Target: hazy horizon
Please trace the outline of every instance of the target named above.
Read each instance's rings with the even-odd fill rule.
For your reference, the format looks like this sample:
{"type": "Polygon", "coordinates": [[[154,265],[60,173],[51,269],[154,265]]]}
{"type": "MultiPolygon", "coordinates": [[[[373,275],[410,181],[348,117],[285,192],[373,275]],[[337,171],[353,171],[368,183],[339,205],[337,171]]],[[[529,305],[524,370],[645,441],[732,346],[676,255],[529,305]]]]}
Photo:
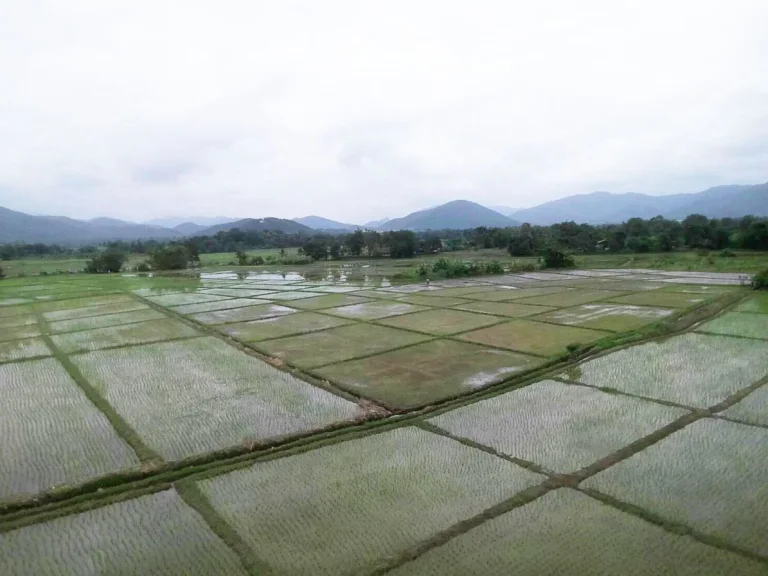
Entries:
{"type": "Polygon", "coordinates": [[[5,81],[0,96],[0,206],[25,212],[82,218],[107,217],[140,222],[173,216],[296,217],[316,215],[352,224],[399,216],[456,199],[520,209],[570,195],[602,191],[660,195],[697,192],[716,185],[764,183],[768,164],[768,76],[764,71],[768,3],[763,0],[648,2],[589,0],[575,4],[564,0],[522,4],[499,1],[407,3],[401,0],[380,4],[335,0],[324,2],[117,2],[32,0],[0,6],[0,67],[5,81]]]}

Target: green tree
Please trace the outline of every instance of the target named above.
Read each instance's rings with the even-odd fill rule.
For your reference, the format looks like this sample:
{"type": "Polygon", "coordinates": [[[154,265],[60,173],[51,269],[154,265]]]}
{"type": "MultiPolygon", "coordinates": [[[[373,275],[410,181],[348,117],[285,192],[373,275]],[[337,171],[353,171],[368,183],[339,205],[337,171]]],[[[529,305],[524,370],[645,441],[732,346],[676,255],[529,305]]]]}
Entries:
{"type": "Polygon", "coordinates": [[[177,244],[170,244],[172,245],[163,246],[156,248],[150,253],[149,260],[153,269],[158,270],[178,270],[188,268],[189,256],[185,246],[177,244]]]}
{"type": "Polygon", "coordinates": [[[240,250],[235,253],[235,257],[237,261],[239,266],[244,266],[248,264],[248,257],[247,253],[241,250],[240,250]]]}
{"type": "Polygon", "coordinates": [[[548,247],[543,252],[540,259],[541,260],[542,268],[566,268],[575,266],[575,262],[571,254],[554,247],[548,247]]]}
{"type": "Polygon", "coordinates": [[[440,237],[434,234],[428,234],[422,241],[422,251],[425,253],[435,253],[439,252],[442,248],[442,242],[440,237]]]}
{"type": "Polygon", "coordinates": [[[366,244],[364,234],[362,230],[358,229],[351,234],[347,236],[344,242],[351,256],[360,256],[366,244]]]}
{"type": "Polygon", "coordinates": [[[372,230],[366,230],[363,234],[365,247],[368,257],[380,257],[382,253],[382,242],[383,244],[382,236],[378,231],[372,230]]]}
{"type": "Polygon", "coordinates": [[[313,237],[305,242],[301,247],[304,254],[315,261],[328,259],[328,246],[326,241],[318,237],[313,237]]]}
{"type": "Polygon", "coordinates": [[[685,218],[682,223],[683,229],[683,234],[685,245],[691,248],[709,247],[709,235],[710,231],[707,217],[699,214],[692,214],[685,218]]]}
{"type": "Polygon", "coordinates": [[[195,239],[190,239],[185,242],[186,251],[187,249],[188,261],[191,263],[200,263],[200,247],[199,242],[195,239]]]}
{"type": "Polygon", "coordinates": [[[4,269],[1,266],[0,268],[0,279],[4,279],[6,276],[4,269]]]}
{"type": "Polygon", "coordinates": [[[414,232],[407,230],[401,230],[399,231],[393,231],[385,233],[385,242],[389,248],[390,258],[412,258],[416,251],[417,240],[414,232]]]}
{"type": "Polygon", "coordinates": [[[536,240],[534,228],[528,223],[524,223],[517,231],[510,236],[509,243],[507,248],[510,255],[514,257],[522,257],[535,255],[536,247],[536,240]]]}
{"type": "Polygon", "coordinates": [[[120,271],[126,259],[126,255],[119,250],[109,249],[94,256],[86,265],[85,272],[90,273],[111,273],[120,271]]]}
{"type": "Polygon", "coordinates": [[[743,248],[755,250],[768,250],[768,223],[761,221],[752,221],[749,225],[746,231],[742,235],[741,244],[743,248]]]}

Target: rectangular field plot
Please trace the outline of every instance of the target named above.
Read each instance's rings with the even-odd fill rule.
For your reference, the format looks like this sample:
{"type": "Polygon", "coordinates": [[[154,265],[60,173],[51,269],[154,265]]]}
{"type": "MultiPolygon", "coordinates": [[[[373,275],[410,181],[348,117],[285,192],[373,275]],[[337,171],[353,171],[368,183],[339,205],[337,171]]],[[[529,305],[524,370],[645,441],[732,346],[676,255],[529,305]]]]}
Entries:
{"type": "Polygon", "coordinates": [[[319,375],[353,392],[395,408],[408,408],[418,406],[471,391],[501,380],[514,374],[532,369],[542,362],[540,358],[448,340],[437,340],[374,356],[333,365],[318,370],[319,375]]]}
{"type": "Polygon", "coordinates": [[[331,285],[327,285],[323,286],[317,286],[310,289],[315,292],[326,293],[334,293],[339,294],[353,292],[360,290],[361,286],[353,286],[331,285]]]}
{"type": "Polygon", "coordinates": [[[110,294],[112,295],[92,296],[83,297],[39,303],[34,307],[41,312],[50,312],[60,310],[80,308],[89,308],[111,304],[130,302],[135,302],[130,296],[123,294],[110,294]]]}
{"type": "Polygon", "coordinates": [[[221,288],[214,288],[212,289],[203,289],[198,292],[202,294],[207,294],[218,295],[236,298],[241,298],[266,297],[269,295],[274,294],[274,291],[267,290],[253,289],[221,288]]]}
{"type": "Polygon", "coordinates": [[[632,292],[636,292],[651,291],[661,289],[666,284],[655,282],[627,279],[622,281],[615,281],[605,282],[602,286],[598,286],[602,289],[609,290],[632,292]]]}
{"type": "Polygon", "coordinates": [[[768,426],[768,385],[763,385],[762,387],[754,391],[739,402],[721,413],[724,416],[752,424],[756,424],[768,426]]]}
{"type": "Polygon", "coordinates": [[[270,300],[283,301],[291,301],[305,299],[318,296],[318,292],[298,291],[290,290],[292,291],[277,291],[265,297],[270,300]]]}
{"type": "Polygon", "coordinates": [[[252,306],[259,303],[266,303],[266,301],[244,298],[234,298],[230,299],[194,304],[190,304],[172,307],[168,309],[177,313],[186,315],[213,311],[229,309],[248,306],[252,306]]]}
{"type": "Polygon", "coordinates": [[[20,314],[15,316],[5,317],[0,317],[0,331],[10,328],[34,325],[38,322],[34,314],[20,314]]]}
{"type": "Polygon", "coordinates": [[[142,310],[113,314],[108,314],[75,319],[58,321],[48,323],[51,333],[68,332],[107,327],[159,319],[166,318],[163,314],[153,309],[148,308],[142,310]]]}
{"type": "Polygon", "coordinates": [[[14,297],[0,297],[0,308],[5,307],[10,307],[18,305],[25,304],[33,302],[33,299],[14,297]]]}
{"type": "Polygon", "coordinates": [[[76,484],[110,473],[138,465],[138,460],[132,450],[116,433],[105,416],[95,408],[61,365],[54,358],[0,365],[0,435],[3,444],[0,450],[0,500],[33,495],[63,484],[76,484]]]}
{"type": "Polygon", "coordinates": [[[595,290],[579,289],[565,292],[535,297],[526,298],[519,303],[542,305],[560,307],[569,307],[599,301],[603,301],[626,294],[624,292],[607,290],[595,290]]]}
{"type": "Polygon", "coordinates": [[[768,460],[768,430],[721,420],[703,419],[694,423],[640,452],[585,481],[585,485],[650,511],[666,519],[682,523],[701,532],[718,537],[768,558],[768,484],[765,477],[765,464],[768,460]]]}
{"type": "Polygon", "coordinates": [[[12,341],[0,342],[0,362],[5,362],[41,356],[50,356],[51,352],[45,344],[43,340],[39,338],[24,339],[12,341]]]}
{"type": "Polygon", "coordinates": [[[730,312],[722,315],[700,326],[696,331],[718,334],[763,339],[768,339],[768,315],[750,313],[730,312]]]}
{"type": "Polygon", "coordinates": [[[699,294],[710,295],[714,296],[730,292],[739,289],[739,287],[731,286],[704,285],[694,284],[690,285],[682,284],[666,284],[659,290],[664,293],[671,292],[676,293],[699,294]]]}
{"type": "Polygon", "coordinates": [[[388,573],[392,576],[466,576],[472,574],[487,576],[590,575],[634,575],[717,576],[730,575],[757,576],[764,573],[764,564],[703,544],[687,536],[673,534],[655,525],[615,509],[574,490],[560,489],[480,525],[388,573]]]}
{"type": "Polygon", "coordinates": [[[758,293],[739,305],[735,310],[739,312],[759,313],[768,314],[768,293],[758,293]]]}
{"type": "Polygon", "coordinates": [[[729,278],[705,277],[707,276],[695,277],[691,277],[687,276],[683,278],[662,278],[660,281],[670,285],[679,284],[690,285],[694,284],[732,286],[738,287],[743,284],[742,280],[729,278]]]}
{"type": "Polygon", "coordinates": [[[30,313],[33,309],[29,306],[12,306],[8,307],[0,307],[0,318],[6,319],[7,318],[16,317],[21,315],[30,313]]]}
{"type": "Polygon", "coordinates": [[[395,301],[377,300],[364,303],[339,307],[326,310],[326,313],[341,316],[347,318],[362,320],[373,320],[403,314],[425,310],[425,307],[395,301]]]}
{"type": "Polygon", "coordinates": [[[246,442],[271,440],[354,418],[361,413],[357,405],[298,379],[213,337],[84,354],[72,358],[82,373],[149,446],[167,460],[175,460],[236,446],[246,442]]]}
{"type": "Polygon", "coordinates": [[[224,519],[276,574],[347,575],[369,573],[374,565],[453,525],[511,497],[515,493],[545,479],[509,462],[443,437],[413,428],[401,428],[395,430],[318,449],[307,453],[256,464],[249,468],[199,482],[198,487],[224,519]]]}
{"type": "Polygon", "coordinates": [[[462,340],[544,356],[564,353],[568,345],[573,343],[586,344],[601,338],[611,333],[594,330],[567,326],[558,326],[525,320],[514,320],[507,323],[477,330],[456,337],[462,340]]]}
{"type": "MultiPolygon", "coordinates": [[[[519,295],[522,290],[529,291],[534,289],[499,288],[498,288],[497,290],[470,294],[466,295],[465,298],[472,300],[491,302],[500,302],[525,297],[519,295]]],[[[547,291],[547,293],[562,291],[563,289],[556,287],[549,288],[543,287],[538,289],[538,291],[547,291]]],[[[528,293],[529,297],[534,294],[528,293]]]]}
{"type": "Polygon", "coordinates": [[[705,408],[718,404],[734,393],[756,382],[768,374],[768,343],[756,340],[693,334],[685,334],[664,340],[631,347],[586,362],[569,369],[563,376],[571,380],[602,387],[614,388],[623,391],[691,406],[705,408]]]}
{"type": "Polygon", "coordinates": [[[456,436],[467,438],[508,455],[536,463],[550,470],[565,473],[575,472],[648,435],[690,412],[628,397],[608,394],[597,390],[550,381],[544,381],[451,411],[429,421],[456,436]]]}
{"type": "Polygon", "coordinates": [[[381,326],[375,326],[363,324],[356,324],[308,334],[260,342],[254,346],[270,355],[303,368],[310,368],[378,353],[427,340],[428,336],[381,326]]]}
{"type": "Polygon", "coordinates": [[[309,298],[292,301],[291,306],[297,308],[308,310],[317,310],[327,308],[339,307],[364,303],[370,301],[366,298],[362,298],[358,296],[343,294],[327,294],[329,295],[316,296],[309,298]]]}
{"type": "Polygon", "coordinates": [[[352,323],[352,321],[332,316],[310,312],[301,312],[299,313],[240,323],[222,325],[217,327],[218,330],[232,337],[245,342],[250,342],[318,331],[345,325],[352,323]]]}
{"type": "Polygon", "coordinates": [[[195,291],[197,287],[197,284],[193,287],[169,287],[157,288],[147,287],[135,289],[131,291],[134,294],[142,297],[157,296],[180,293],[184,292],[191,293],[195,291]]]}
{"type": "Polygon", "coordinates": [[[446,308],[469,302],[468,300],[455,297],[433,296],[428,293],[424,294],[417,294],[402,296],[396,299],[397,301],[416,305],[446,308]]]}
{"type": "Polygon", "coordinates": [[[612,304],[597,303],[581,305],[577,307],[558,310],[534,317],[534,319],[559,324],[619,332],[633,330],[668,316],[674,313],[674,309],[655,308],[644,306],[637,306],[622,304],[612,304]]]}
{"type": "Polygon", "coordinates": [[[474,301],[459,305],[455,307],[456,309],[474,312],[510,317],[525,317],[544,313],[556,309],[552,307],[533,305],[511,302],[492,302],[474,301]]]}
{"type": "Polygon", "coordinates": [[[700,304],[717,296],[697,293],[680,293],[653,291],[648,292],[638,293],[614,298],[610,298],[610,301],[616,303],[643,306],[652,306],[678,308],[685,308],[700,304]]]}
{"type": "Polygon", "coordinates": [[[150,296],[145,299],[161,306],[177,306],[189,304],[196,304],[206,302],[211,302],[225,299],[228,297],[214,294],[192,293],[177,293],[158,296],[150,296]]]}
{"type": "MultiPolygon", "coordinates": [[[[358,296],[362,297],[390,300],[398,300],[403,297],[403,293],[393,292],[384,290],[362,289],[361,290],[353,293],[348,294],[351,296],[358,296]]],[[[0,313],[2,313],[1,309],[0,313]]]]}
{"type": "Polygon", "coordinates": [[[146,304],[133,300],[127,300],[123,302],[93,306],[44,312],[43,317],[50,322],[82,318],[101,315],[150,309],[146,304]]]}
{"type": "Polygon", "coordinates": [[[498,290],[491,292],[473,293],[465,297],[473,300],[492,301],[507,301],[559,293],[570,291],[567,287],[555,286],[557,287],[536,287],[512,289],[498,290]]]}
{"type": "Polygon", "coordinates": [[[497,323],[507,319],[488,315],[456,310],[433,309],[403,316],[397,316],[380,320],[378,323],[398,328],[406,329],[436,335],[447,335],[467,331],[497,323]]]}
{"type": "Polygon", "coordinates": [[[232,323],[270,318],[290,314],[297,313],[296,309],[276,304],[266,303],[243,307],[206,312],[192,315],[191,318],[198,322],[205,324],[215,324],[232,323]]]}
{"type": "Polygon", "coordinates": [[[247,575],[235,554],[208,526],[200,515],[185,503],[174,490],[168,490],[22,528],[0,535],[0,552],[6,576],[65,575],[69,576],[124,575],[180,576],[185,575],[247,575]]]}
{"type": "Polygon", "coordinates": [[[475,285],[467,285],[458,287],[446,288],[439,288],[430,292],[430,295],[444,297],[461,297],[463,298],[471,294],[476,294],[486,292],[493,292],[498,290],[498,286],[478,283],[475,285]]]}
{"type": "Polygon", "coordinates": [[[0,328],[0,342],[23,339],[40,336],[41,333],[39,327],[35,324],[31,325],[24,325],[12,327],[8,327],[0,328]]]}
{"type": "Polygon", "coordinates": [[[67,354],[85,351],[90,351],[117,346],[132,345],[200,335],[196,330],[178,321],[170,319],[163,319],[138,323],[55,335],[51,337],[55,345],[67,354]]]}

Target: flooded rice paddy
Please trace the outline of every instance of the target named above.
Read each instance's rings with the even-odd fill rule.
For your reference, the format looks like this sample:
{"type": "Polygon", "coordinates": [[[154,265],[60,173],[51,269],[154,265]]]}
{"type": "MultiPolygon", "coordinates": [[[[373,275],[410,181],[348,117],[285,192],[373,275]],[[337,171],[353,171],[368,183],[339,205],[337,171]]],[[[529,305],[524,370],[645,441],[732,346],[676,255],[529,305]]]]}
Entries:
{"type": "Polygon", "coordinates": [[[768,572],[768,497],[763,476],[768,454],[768,300],[745,289],[742,276],[627,270],[540,272],[396,286],[372,271],[341,269],[322,274],[225,272],[187,276],[129,276],[16,279],[0,283],[0,513],[0,573],[14,575],[116,573],[189,574],[497,574],[588,573],[761,574],[768,572]]]}

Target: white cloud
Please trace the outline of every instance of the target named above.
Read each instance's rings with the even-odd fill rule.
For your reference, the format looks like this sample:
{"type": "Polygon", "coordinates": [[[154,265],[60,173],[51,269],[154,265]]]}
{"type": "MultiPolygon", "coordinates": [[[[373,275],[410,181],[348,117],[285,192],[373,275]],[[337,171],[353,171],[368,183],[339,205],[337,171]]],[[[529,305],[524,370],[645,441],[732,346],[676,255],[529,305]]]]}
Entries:
{"type": "Polygon", "coordinates": [[[167,215],[298,216],[312,213],[358,222],[463,197],[494,205],[526,206],[574,193],[603,189],[661,194],[702,189],[713,184],[764,182],[768,147],[767,3],[763,0],[592,1],[392,1],[258,2],[30,0],[0,5],[0,205],[31,212],[144,219],[167,215]]]}

